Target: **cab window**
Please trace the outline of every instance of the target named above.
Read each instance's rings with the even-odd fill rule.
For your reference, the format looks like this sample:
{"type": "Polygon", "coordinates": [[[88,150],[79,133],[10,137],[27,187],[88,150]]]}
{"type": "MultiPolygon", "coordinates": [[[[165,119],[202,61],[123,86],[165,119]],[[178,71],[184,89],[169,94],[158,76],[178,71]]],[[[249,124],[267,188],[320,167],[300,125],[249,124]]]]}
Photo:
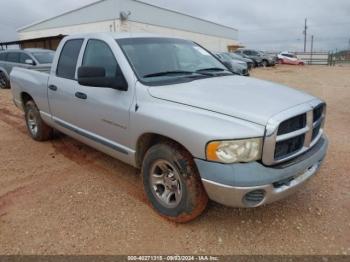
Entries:
{"type": "Polygon", "coordinates": [[[81,48],[83,43],[83,39],[76,39],[72,40],[68,40],[65,44],[61,52],[59,60],[57,67],[56,75],[59,77],[74,80],[75,76],[77,62],[81,48]]]}
{"type": "Polygon", "coordinates": [[[104,68],[106,73],[106,77],[113,77],[121,75],[121,70],[117,62],[113,53],[110,48],[105,42],[98,40],[89,40],[87,45],[85,51],[83,59],[82,66],[95,67],[100,67],[104,68]]]}

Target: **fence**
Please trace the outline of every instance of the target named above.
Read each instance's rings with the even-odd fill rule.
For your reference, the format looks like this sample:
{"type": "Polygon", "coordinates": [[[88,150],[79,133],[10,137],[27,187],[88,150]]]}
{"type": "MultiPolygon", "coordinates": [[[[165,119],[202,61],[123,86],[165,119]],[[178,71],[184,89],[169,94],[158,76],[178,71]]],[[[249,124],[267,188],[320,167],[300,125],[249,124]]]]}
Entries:
{"type": "MultiPolygon", "coordinates": [[[[344,65],[350,65],[350,57],[348,56],[341,56],[338,54],[333,53],[329,52],[293,52],[296,56],[306,64],[309,65],[324,65],[333,66],[341,64],[344,65]]],[[[273,56],[277,56],[277,53],[270,52],[269,54],[273,56]]]]}

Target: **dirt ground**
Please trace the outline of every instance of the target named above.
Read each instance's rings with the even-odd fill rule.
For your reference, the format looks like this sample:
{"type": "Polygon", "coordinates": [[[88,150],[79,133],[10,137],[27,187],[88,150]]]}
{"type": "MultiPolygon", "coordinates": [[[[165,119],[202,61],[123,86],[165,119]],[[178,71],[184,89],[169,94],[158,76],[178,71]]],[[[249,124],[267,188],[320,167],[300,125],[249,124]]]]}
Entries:
{"type": "Polygon", "coordinates": [[[276,68],[258,69],[253,72],[254,77],[270,80],[292,86],[323,98],[328,104],[328,116],[326,131],[330,140],[329,154],[321,171],[306,187],[297,194],[285,200],[268,206],[255,209],[233,209],[211,202],[206,212],[196,221],[182,225],[171,223],[159,217],[147,204],[137,170],[109,157],[65,136],[61,136],[50,142],[44,143],[33,142],[27,135],[22,113],[12,105],[10,90],[0,90],[0,254],[201,254],[350,254],[350,172],[348,168],[350,161],[350,67],[298,67],[280,66],[276,68]]]}

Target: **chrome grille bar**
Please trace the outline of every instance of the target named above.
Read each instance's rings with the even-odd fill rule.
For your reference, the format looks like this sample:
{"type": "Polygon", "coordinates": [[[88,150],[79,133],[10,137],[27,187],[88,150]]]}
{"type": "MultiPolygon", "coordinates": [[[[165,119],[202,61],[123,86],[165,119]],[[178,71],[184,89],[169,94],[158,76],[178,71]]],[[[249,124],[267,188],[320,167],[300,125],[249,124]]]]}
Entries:
{"type": "Polygon", "coordinates": [[[266,132],[264,142],[263,152],[262,159],[263,163],[267,165],[272,165],[287,161],[296,157],[302,154],[307,151],[315,145],[323,135],[323,129],[326,111],[326,106],[324,102],[318,99],[316,99],[309,102],[295,107],[291,109],[285,111],[271,118],[268,122],[266,128],[266,132]],[[275,155],[276,143],[290,139],[299,136],[305,134],[304,144],[301,149],[294,153],[283,158],[275,159],[275,155]],[[282,122],[301,114],[306,114],[306,127],[303,128],[290,133],[285,134],[278,136],[279,127],[282,122]],[[321,118],[314,123],[314,109],[322,104],[324,104],[324,108],[323,113],[321,118]],[[319,133],[314,140],[312,140],[313,132],[314,128],[321,123],[321,127],[319,133]]]}

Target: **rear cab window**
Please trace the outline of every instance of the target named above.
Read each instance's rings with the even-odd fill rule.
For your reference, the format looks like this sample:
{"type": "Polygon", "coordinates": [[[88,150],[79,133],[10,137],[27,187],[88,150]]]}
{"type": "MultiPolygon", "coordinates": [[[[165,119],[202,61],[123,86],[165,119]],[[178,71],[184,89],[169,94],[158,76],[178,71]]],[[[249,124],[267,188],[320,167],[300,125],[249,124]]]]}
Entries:
{"type": "Polygon", "coordinates": [[[75,75],[77,63],[80,51],[84,40],[82,39],[74,39],[72,40],[68,40],[64,45],[61,52],[57,66],[56,72],[56,76],[59,77],[68,79],[75,80],[75,75]]]}

